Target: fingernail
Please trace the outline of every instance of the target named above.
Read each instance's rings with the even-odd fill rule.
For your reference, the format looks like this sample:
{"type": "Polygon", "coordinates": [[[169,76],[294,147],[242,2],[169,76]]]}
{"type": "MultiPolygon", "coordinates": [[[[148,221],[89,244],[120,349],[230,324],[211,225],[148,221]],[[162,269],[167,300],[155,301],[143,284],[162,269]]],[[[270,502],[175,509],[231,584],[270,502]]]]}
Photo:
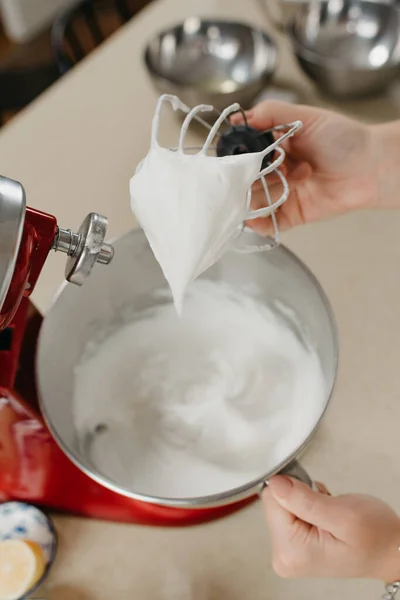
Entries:
{"type": "Polygon", "coordinates": [[[270,484],[270,488],[274,496],[280,499],[285,499],[291,490],[293,486],[293,480],[287,476],[283,475],[275,477],[271,479],[270,484]]]}
{"type": "Polygon", "coordinates": [[[322,494],[330,496],[332,495],[330,491],[328,489],[323,483],[315,481],[315,486],[318,492],[322,494]]]}

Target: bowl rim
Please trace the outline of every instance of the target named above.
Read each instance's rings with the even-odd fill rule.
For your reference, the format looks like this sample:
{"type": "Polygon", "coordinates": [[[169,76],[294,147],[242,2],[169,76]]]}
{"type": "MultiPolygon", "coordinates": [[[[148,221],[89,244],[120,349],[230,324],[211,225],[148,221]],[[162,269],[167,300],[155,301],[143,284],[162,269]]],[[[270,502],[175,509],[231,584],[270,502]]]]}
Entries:
{"type": "MultiPolygon", "coordinates": [[[[218,25],[234,25],[253,32],[258,32],[268,44],[269,51],[271,58],[271,64],[268,68],[268,70],[264,69],[263,73],[250,82],[242,84],[238,83],[234,89],[227,92],[221,92],[217,91],[211,93],[220,96],[228,96],[240,92],[261,81],[266,81],[273,75],[276,70],[278,61],[278,47],[276,41],[262,28],[249,23],[240,21],[233,19],[215,19],[198,17],[201,24],[218,25]]],[[[192,90],[199,89],[198,84],[194,83],[191,84],[183,83],[177,79],[166,75],[156,68],[150,59],[151,45],[163,36],[174,31],[182,29],[186,20],[194,17],[186,17],[186,19],[159,30],[148,40],[142,52],[142,59],[147,69],[151,76],[170,84],[181,90],[192,90]]]]}
{"type": "MultiPolygon", "coordinates": [[[[290,20],[285,29],[296,55],[316,65],[333,69],[339,69],[343,71],[353,72],[357,71],[362,72],[373,72],[400,67],[400,50],[399,48],[397,60],[393,60],[393,54],[391,54],[387,61],[383,65],[377,66],[362,65],[360,66],[347,65],[339,61],[334,57],[330,57],[319,54],[299,40],[296,31],[296,16],[290,20]]],[[[389,11],[393,14],[397,16],[398,38],[400,38],[400,5],[392,4],[380,3],[375,0],[351,0],[353,3],[361,5],[374,5],[389,11]]],[[[300,7],[300,11],[306,12],[308,5],[300,7]]],[[[320,4],[327,4],[329,0],[320,0],[320,4]]],[[[395,45],[398,47],[399,43],[395,45]]]]}
{"type": "Polygon", "coordinates": [[[321,67],[326,67],[335,70],[339,70],[349,72],[361,72],[365,73],[372,72],[380,72],[384,70],[400,68],[400,52],[397,60],[392,60],[391,56],[384,64],[379,66],[359,65],[345,64],[332,57],[325,57],[319,54],[305,46],[291,32],[290,39],[294,52],[296,56],[302,58],[308,62],[321,67]]]}
{"type": "MultiPolygon", "coordinates": [[[[143,492],[129,490],[81,459],[77,452],[62,437],[52,422],[51,416],[46,409],[42,391],[42,381],[41,368],[43,364],[44,340],[46,333],[46,320],[51,316],[56,305],[69,284],[65,281],[61,285],[53,300],[51,305],[45,316],[39,335],[35,365],[35,369],[37,380],[39,405],[42,416],[53,438],[62,451],[77,468],[95,482],[117,494],[144,503],[166,507],[193,509],[213,508],[236,503],[251,497],[264,489],[265,482],[291,464],[293,460],[299,457],[308,445],[323,421],[330,405],[338,379],[340,352],[339,328],[332,305],[322,285],[317,277],[304,261],[284,244],[280,244],[277,249],[294,262],[306,275],[314,285],[319,295],[328,319],[332,335],[333,362],[332,367],[332,382],[326,390],[326,399],[318,419],[302,442],[284,459],[271,470],[263,473],[241,485],[217,493],[194,497],[184,497],[178,498],[157,496],[143,492]]],[[[132,236],[146,238],[143,230],[138,227],[113,238],[110,243],[114,244],[123,243],[132,236]]]]}

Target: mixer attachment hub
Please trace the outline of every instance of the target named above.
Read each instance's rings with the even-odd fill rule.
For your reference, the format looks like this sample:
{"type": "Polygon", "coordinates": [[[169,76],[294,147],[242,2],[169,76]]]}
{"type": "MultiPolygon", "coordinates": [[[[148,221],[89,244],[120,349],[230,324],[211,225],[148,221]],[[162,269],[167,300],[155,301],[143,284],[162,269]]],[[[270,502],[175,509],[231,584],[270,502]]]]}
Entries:
{"type": "Polygon", "coordinates": [[[83,222],[77,233],[70,232],[71,230],[58,228],[53,246],[54,250],[66,253],[68,257],[65,273],[66,279],[70,282],[80,286],[84,283],[86,279],[90,274],[95,263],[106,264],[110,263],[114,254],[114,250],[112,246],[104,242],[107,230],[108,222],[107,218],[96,213],[90,213],[83,222]]]}
{"type": "MultiPolygon", "coordinates": [[[[222,157],[222,156],[242,154],[250,152],[260,152],[274,143],[275,139],[272,131],[260,131],[250,127],[247,124],[243,125],[231,125],[229,129],[220,134],[217,145],[217,156],[222,157]]],[[[264,157],[261,168],[264,169],[270,165],[274,159],[276,153],[272,152],[264,157]]]]}

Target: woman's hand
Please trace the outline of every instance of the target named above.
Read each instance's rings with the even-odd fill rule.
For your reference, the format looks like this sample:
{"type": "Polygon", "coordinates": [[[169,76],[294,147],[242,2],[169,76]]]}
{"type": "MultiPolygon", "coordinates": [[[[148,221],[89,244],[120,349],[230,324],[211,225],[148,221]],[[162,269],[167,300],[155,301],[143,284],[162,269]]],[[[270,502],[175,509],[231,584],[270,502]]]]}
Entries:
{"type": "MultiPolygon", "coordinates": [[[[289,200],[276,213],[280,230],[331,217],[351,210],[376,206],[379,194],[378,171],[378,162],[381,155],[379,151],[379,138],[374,129],[338,114],[317,108],[295,105],[272,101],[265,101],[246,113],[249,126],[261,130],[299,120],[303,121],[303,128],[283,145],[287,153],[284,165],[290,188],[289,200]]],[[[260,233],[269,234],[272,230],[271,218],[252,220],[248,224],[260,233]]],[[[259,208],[266,205],[266,199],[260,183],[256,183],[253,193],[253,208],[259,208]]],[[[276,180],[271,186],[272,198],[280,196],[282,191],[280,183],[276,180]]],[[[234,116],[233,122],[241,122],[240,114],[234,116]]]]}
{"type": "Polygon", "coordinates": [[[269,487],[263,492],[263,499],[267,521],[272,535],[273,553],[273,566],[278,575],[285,577],[373,578],[392,583],[400,578],[400,519],[392,509],[381,501],[371,497],[359,495],[346,495],[335,497],[313,491],[303,483],[285,476],[278,476],[271,479],[269,487]]]}

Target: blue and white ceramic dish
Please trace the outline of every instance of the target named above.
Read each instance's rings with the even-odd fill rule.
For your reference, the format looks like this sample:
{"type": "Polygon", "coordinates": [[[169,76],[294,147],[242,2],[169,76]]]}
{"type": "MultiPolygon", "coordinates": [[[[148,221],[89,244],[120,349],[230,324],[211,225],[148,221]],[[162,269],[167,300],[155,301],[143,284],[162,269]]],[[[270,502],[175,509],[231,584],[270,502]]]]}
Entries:
{"type": "Polygon", "coordinates": [[[18,600],[23,600],[27,598],[39,588],[47,577],[50,569],[55,559],[57,548],[57,536],[52,522],[44,513],[34,506],[20,502],[7,502],[0,505],[0,541],[4,541],[8,539],[23,539],[35,542],[42,547],[46,560],[46,568],[44,573],[40,580],[23,596],[18,600]]]}

